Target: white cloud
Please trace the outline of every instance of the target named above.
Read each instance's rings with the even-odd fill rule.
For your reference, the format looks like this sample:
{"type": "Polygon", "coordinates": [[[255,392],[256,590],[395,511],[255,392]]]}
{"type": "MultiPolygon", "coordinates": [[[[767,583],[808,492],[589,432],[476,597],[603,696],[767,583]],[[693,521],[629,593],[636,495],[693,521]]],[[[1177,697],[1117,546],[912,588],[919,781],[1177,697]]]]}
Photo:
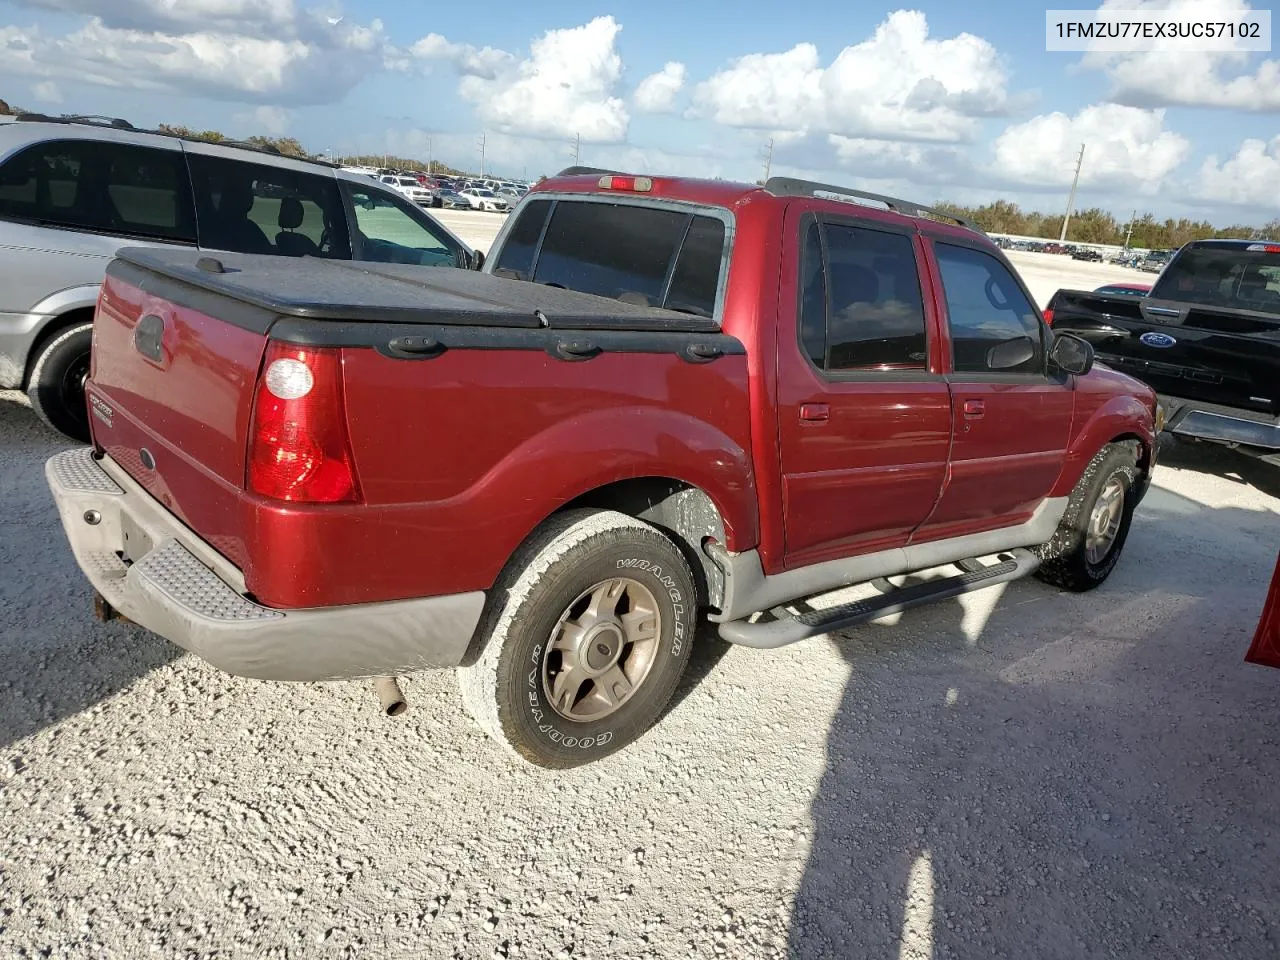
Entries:
{"type": "Polygon", "coordinates": [[[625,104],[615,93],[624,66],[615,46],[621,27],[611,16],[601,16],[579,27],[549,30],[531,44],[529,57],[522,60],[502,51],[454,43],[439,35],[428,35],[411,48],[412,53],[423,61],[444,60],[461,73],[458,94],[474,105],[480,121],[503,133],[552,138],[580,136],[585,142],[616,142],[625,139],[629,118],[625,104]]]}
{"type": "Polygon", "coordinates": [[[662,69],[642,79],[634,92],[634,102],[637,109],[645,112],[658,113],[672,111],[677,94],[683,87],[686,77],[686,68],[684,64],[675,61],[666,63],[662,69]]]}
{"type": "MultiPolygon", "coordinates": [[[[1181,105],[1230,108],[1253,112],[1280,112],[1280,60],[1258,61],[1247,53],[1204,52],[1171,48],[1170,41],[1156,39],[1157,48],[1139,53],[1085,53],[1081,66],[1104,71],[1112,82],[1111,99],[1122,104],[1144,107],[1181,105]]],[[[1167,10],[1170,14],[1214,21],[1231,21],[1235,15],[1252,9],[1246,0],[1106,0],[1099,9],[1140,10],[1167,10]]]]}
{"type": "MultiPolygon", "coordinates": [[[[364,26],[344,20],[336,26],[314,12],[291,14],[292,6],[278,1],[258,10],[258,20],[230,26],[216,20],[201,29],[184,30],[174,24],[180,7],[184,17],[203,6],[231,9],[238,0],[199,0],[190,8],[177,4],[133,0],[126,6],[139,16],[152,6],[161,8],[156,19],[163,27],[149,28],[113,26],[101,17],[92,17],[80,28],[62,36],[48,36],[37,28],[0,27],[0,68],[7,73],[51,79],[72,79],[114,88],[151,90],[233,100],[294,104],[328,103],[339,99],[368,74],[385,66],[390,50],[380,20],[364,26]]],[[[65,0],[66,8],[78,5],[65,0]]]]}
{"type": "Polygon", "coordinates": [[[1185,160],[1191,145],[1185,137],[1163,128],[1165,110],[1146,110],[1110,103],[1087,106],[1072,117],[1059,112],[1037,116],[1023,123],[1011,125],[994,141],[995,177],[1015,182],[1054,187],[1070,185],[1081,143],[1086,145],[1080,179],[1081,187],[1117,188],[1157,194],[1164,179],[1185,160]]]}
{"type": "Polygon", "coordinates": [[[994,47],[982,38],[966,33],[940,40],[930,38],[924,13],[900,10],[890,14],[869,40],[844,48],[828,67],[822,66],[816,46],[804,42],[783,53],[746,55],[696,87],[697,112],[720,123],[733,126],[828,132],[847,137],[952,142],[968,140],[977,132],[977,117],[1001,114],[1008,109],[1007,76],[994,47]]]}
{"type": "Polygon", "coordinates": [[[292,119],[292,112],[281,107],[262,105],[249,112],[236,114],[234,118],[237,122],[252,127],[252,135],[263,134],[277,137],[282,136],[287,132],[292,119]]]}
{"type": "Polygon", "coordinates": [[[185,32],[187,27],[208,30],[212,28],[230,28],[237,32],[249,32],[258,27],[288,27],[298,16],[293,0],[112,0],[108,4],[98,0],[16,0],[15,5],[30,8],[98,17],[109,27],[142,30],[175,29],[185,32]]]}
{"type": "Polygon", "coordinates": [[[1276,189],[1280,181],[1280,135],[1268,142],[1258,139],[1245,140],[1235,155],[1220,163],[1217,155],[1207,157],[1199,171],[1199,181],[1192,186],[1192,196],[1208,201],[1270,211],[1280,211],[1280,192],[1276,189]]]}
{"type": "Polygon", "coordinates": [[[36,99],[42,102],[55,104],[59,104],[63,102],[63,97],[60,89],[56,83],[52,81],[42,81],[32,84],[32,92],[36,99]]]}

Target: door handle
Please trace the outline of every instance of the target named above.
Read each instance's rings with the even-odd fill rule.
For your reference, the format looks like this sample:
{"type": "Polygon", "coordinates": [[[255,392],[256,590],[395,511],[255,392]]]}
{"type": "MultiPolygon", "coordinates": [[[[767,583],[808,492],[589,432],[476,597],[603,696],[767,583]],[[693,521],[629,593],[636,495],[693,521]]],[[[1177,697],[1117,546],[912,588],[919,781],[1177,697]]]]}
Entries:
{"type": "Polygon", "coordinates": [[[825,421],[829,419],[830,412],[828,404],[822,403],[805,403],[800,406],[799,416],[801,420],[808,421],[825,421]]]}
{"type": "Polygon", "coordinates": [[[985,412],[985,401],[978,399],[968,399],[963,401],[963,412],[965,417],[973,419],[984,417],[985,412]]]}

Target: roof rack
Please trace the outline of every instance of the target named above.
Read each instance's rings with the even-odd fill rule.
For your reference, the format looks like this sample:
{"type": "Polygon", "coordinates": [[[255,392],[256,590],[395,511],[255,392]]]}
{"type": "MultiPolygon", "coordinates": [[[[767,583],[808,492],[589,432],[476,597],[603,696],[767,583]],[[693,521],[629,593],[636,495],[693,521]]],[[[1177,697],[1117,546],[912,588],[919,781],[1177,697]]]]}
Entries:
{"type": "Polygon", "coordinates": [[[73,115],[57,116],[28,112],[17,115],[17,121],[91,125],[173,138],[189,142],[207,143],[217,146],[224,146],[335,168],[342,166],[329,159],[286,155],[273,145],[252,143],[235,139],[210,140],[197,136],[184,136],[177,133],[156,129],[138,128],[125,119],[91,115],[73,115]]]}
{"type": "Polygon", "coordinates": [[[133,130],[137,129],[125,119],[96,115],[75,115],[53,116],[39,113],[25,112],[17,115],[19,121],[37,122],[70,123],[104,126],[108,126],[116,129],[133,130]]]}
{"type": "Polygon", "coordinates": [[[786,177],[771,177],[764,185],[765,190],[779,196],[815,196],[821,192],[881,203],[891,211],[905,215],[956,223],[961,226],[979,232],[983,232],[973,222],[915,202],[846,187],[786,177]]]}

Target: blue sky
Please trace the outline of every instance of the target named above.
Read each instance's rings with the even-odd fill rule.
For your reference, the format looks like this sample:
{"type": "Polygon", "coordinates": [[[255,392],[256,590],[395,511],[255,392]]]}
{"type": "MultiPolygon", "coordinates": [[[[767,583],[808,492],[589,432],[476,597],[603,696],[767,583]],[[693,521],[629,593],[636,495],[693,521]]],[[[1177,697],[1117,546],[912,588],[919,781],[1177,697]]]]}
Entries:
{"type": "MultiPolygon", "coordinates": [[[[773,173],[809,176],[924,198],[976,202],[999,198],[1050,211],[1062,208],[1080,142],[1087,143],[1078,204],[1233,222],[1264,223],[1280,214],[1280,61],[1270,52],[1245,56],[1173,50],[1107,56],[1044,52],[1044,6],[1001,0],[878,6],[814,0],[794,10],[773,2],[485,4],[481,14],[469,7],[352,0],[0,0],[0,98],[35,110],[121,115],[142,126],[166,121],[242,135],[272,133],[294,135],[311,149],[336,154],[389,151],[478,170],[483,132],[487,169],[512,176],[546,174],[569,164],[576,133],[583,163],[751,180],[763,174],[767,143],[773,140],[773,173]]],[[[1249,9],[1247,0],[1108,0],[1102,5],[1220,16],[1249,9]]]]}

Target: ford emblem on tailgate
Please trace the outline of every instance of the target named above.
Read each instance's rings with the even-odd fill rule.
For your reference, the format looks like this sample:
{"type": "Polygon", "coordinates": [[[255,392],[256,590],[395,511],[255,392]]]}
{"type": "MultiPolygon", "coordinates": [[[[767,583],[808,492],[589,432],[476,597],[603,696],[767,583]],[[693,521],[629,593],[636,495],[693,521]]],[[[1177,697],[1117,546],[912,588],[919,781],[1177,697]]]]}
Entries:
{"type": "Polygon", "coordinates": [[[1149,332],[1142,334],[1139,338],[1140,342],[1148,346],[1159,348],[1168,348],[1174,346],[1177,342],[1175,338],[1169,335],[1158,332],[1149,332]]]}

